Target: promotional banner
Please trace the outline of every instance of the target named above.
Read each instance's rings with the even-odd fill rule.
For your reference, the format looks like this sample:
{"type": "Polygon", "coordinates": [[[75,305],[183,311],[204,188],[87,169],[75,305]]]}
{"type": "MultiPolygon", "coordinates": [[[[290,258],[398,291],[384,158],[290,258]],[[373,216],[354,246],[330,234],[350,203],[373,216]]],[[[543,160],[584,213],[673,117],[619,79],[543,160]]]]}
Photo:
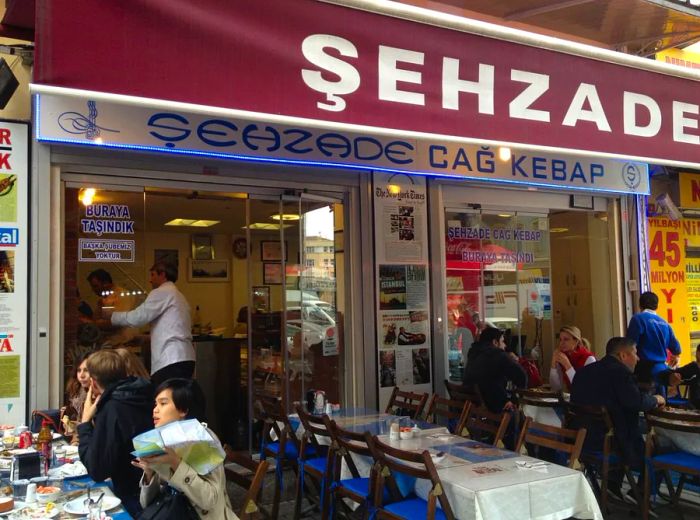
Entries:
{"type": "Polygon", "coordinates": [[[0,423],[16,425],[26,422],[28,329],[28,256],[29,236],[28,217],[29,149],[29,133],[27,124],[0,121],[0,423]]]}
{"type": "MultiPolygon", "coordinates": [[[[277,121],[294,118],[345,126],[344,130],[386,129],[397,135],[409,132],[471,140],[481,144],[497,141],[525,147],[536,145],[552,150],[583,150],[597,154],[606,153],[651,162],[700,165],[698,122],[698,77],[671,70],[653,61],[561,40],[545,39],[506,28],[386,2],[303,0],[235,0],[199,0],[196,12],[173,0],[141,2],[138,9],[126,9],[122,2],[96,2],[92,0],[37,1],[37,43],[34,78],[37,84],[182,102],[277,116],[277,121]],[[133,47],[148,34],[148,44],[133,47]]],[[[85,128],[81,119],[75,125],[77,132],[85,128]]]]}
{"type": "Polygon", "coordinates": [[[385,408],[394,386],[416,392],[432,392],[432,358],[428,266],[427,201],[425,180],[404,175],[391,175],[375,173],[373,177],[377,293],[377,338],[379,394],[379,409],[385,408]]]}
{"type": "Polygon", "coordinates": [[[649,253],[651,289],[659,296],[659,305],[657,313],[668,321],[681,345],[681,363],[686,363],[691,360],[690,329],[690,312],[688,304],[688,292],[686,286],[686,258],[684,240],[683,223],[679,220],[674,220],[664,217],[650,217],[648,221],[649,229],[649,253]]]}

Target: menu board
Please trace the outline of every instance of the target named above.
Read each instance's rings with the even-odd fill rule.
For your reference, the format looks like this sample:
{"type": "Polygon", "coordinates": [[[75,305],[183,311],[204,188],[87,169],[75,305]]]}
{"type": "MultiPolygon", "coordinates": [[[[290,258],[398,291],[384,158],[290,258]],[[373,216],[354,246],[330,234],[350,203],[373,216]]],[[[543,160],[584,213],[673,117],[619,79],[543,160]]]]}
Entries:
{"type": "Polygon", "coordinates": [[[5,424],[22,424],[26,419],[26,411],[28,320],[27,312],[28,302],[28,248],[29,240],[28,217],[28,184],[29,180],[28,161],[28,125],[23,123],[0,121],[0,412],[1,422],[5,424]]]}
{"type": "Polygon", "coordinates": [[[427,206],[426,186],[424,177],[375,173],[373,178],[374,186],[375,244],[376,260],[377,338],[379,395],[379,408],[384,409],[395,385],[403,390],[432,392],[432,359],[430,315],[430,297],[428,273],[427,206]]]}

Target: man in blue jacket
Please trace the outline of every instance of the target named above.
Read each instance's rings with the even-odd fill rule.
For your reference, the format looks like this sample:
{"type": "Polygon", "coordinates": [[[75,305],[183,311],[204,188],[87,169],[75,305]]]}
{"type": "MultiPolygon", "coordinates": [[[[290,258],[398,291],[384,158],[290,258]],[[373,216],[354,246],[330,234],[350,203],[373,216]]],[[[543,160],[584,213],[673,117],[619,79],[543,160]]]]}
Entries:
{"type": "Polygon", "coordinates": [[[658,296],[652,292],[644,292],[640,297],[639,302],[641,311],[633,316],[628,326],[627,337],[636,343],[639,362],[634,370],[640,383],[650,383],[657,382],[657,375],[668,369],[666,362],[668,349],[672,355],[671,364],[675,365],[681,350],[680,344],[676,338],[670,325],[656,313],[659,301],[658,296]]]}

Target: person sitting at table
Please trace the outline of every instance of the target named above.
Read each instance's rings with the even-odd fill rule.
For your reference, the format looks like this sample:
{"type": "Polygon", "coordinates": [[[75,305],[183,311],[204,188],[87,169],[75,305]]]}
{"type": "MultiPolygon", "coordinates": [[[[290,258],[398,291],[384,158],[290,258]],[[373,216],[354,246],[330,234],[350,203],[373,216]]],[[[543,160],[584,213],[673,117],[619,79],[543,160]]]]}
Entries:
{"type": "Polygon", "coordinates": [[[133,516],[141,512],[138,497],[140,472],[131,465],[132,438],[152,428],[151,416],[153,393],[151,384],[142,378],[128,377],[126,364],[117,352],[107,349],[95,352],[87,359],[87,368],[90,374],[91,385],[88,390],[82,416],[82,422],[78,426],[80,459],[87,469],[89,476],[98,482],[111,478],[115,495],[120,498],[125,508],[133,516]]]}
{"type": "MultiPolygon", "coordinates": [[[[226,481],[223,462],[208,474],[200,475],[177,455],[173,449],[165,448],[166,454],[139,458],[131,464],[143,470],[140,499],[142,507],[145,508],[159,496],[162,486],[168,485],[183,493],[195,509],[200,518],[208,518],[226,520],[237,518],[232,509],[226,488],[226,481]]],[[[153,410],[153,423],[155,427],[161,427],[172,422],[187,419],[204,420],[205,397],[198,383],[194,380],[174,378],[165,381],[157,388],[155,403],[153,410]]],[[[212,437],[218,440],[212,431],[208,430],[212,437]]]]}
{"type": "Polygon", "coordinates": [[[88,351],[76,356],[74,362],[75,370],[66,386],[66,405],[63,410],[62,422],[64,423],[64,430],[67,435],[72,435],[71,444],[78,445],[78,437],[77,432],[74,427],[81,419],[84,406],[90,384],[90,376],[87,366],[87,357],[92,353],[88,351]]]}
{"type": "MultiPolygon", "coordinates": [[[[634,375],[635,366],[639,360],[636,350],[636,344],[632,339],[623,337],[612,337],[606,345],[606,356],[599,361],[585,366],[578,371],[572,383],[570,402],[581,405],[604,406],[607,410],[613,423],[617,450],[628,465],[634,469],[644,470],[644,452],[645,446],[639,422],[639,414],[664,405],[666,400],[660,395],[651,395],[641,392],[634,375]]],[[[622,470],[610,471],[608,486],[608,491],[614,498],[623,499],[621,488],[623,475],[622,470]]],[[[604,432],[598,432],[588,430],[584,444],[584,449],[593,450],[602,450],[604,432]]],[[[644,480],[641,475],[639,481],[644,480]]],[[[628,494],[627,498],[634,498],[628,494]]]]}
{"type": "Polygon", "coordinates": [[[684,382],[688,387],[688,401],[691,407],[695,409],[700,409],[700,345],[696,347],[695,359],[696,360],[681,367],[661,372],[658,377],[661,382],[668,386],[676,386],[684,382]]]}
{"type": "Polygon", "coordinates": [[[590,344],[587,339],[582,337],[581,331],[578,327],[571,325],[563,326],[559,331],[559,341],[557,349],[553,352],[549,380],[550,385],[553,390],[558,391],[564,389],[570,392],[571,384],[577,371],[584,366],[588,365],[595,362],[596,358],[590,350],[590,344]]]}
{"type": "MultiPolygon", "coordinates": [[[[494,413],[500,413],[504,411],[512,411],[516,409],[508,393],[507,388],[509,382],[517,388],[527,388],[527,375],[518,362],[517,356],[505,351],[504,331],[491,327],[486,327],[481,333],[479,341],[474,343],[468,353],[463,382],[464,386],[477,385],[487,408],[494,413]]],[[[511,421],[507,432],[503,440],[505,446],[510,449],[514,446],[513,421],[511,421]]]]}
{"type": "Polygon", "coordinates": [[[125,362],[127,371],[127,376],[132,376],[141,378],[146,380],[150,380],[150,375],[139,357],[126,348],[119,348],[115,350],[125,362]]]}

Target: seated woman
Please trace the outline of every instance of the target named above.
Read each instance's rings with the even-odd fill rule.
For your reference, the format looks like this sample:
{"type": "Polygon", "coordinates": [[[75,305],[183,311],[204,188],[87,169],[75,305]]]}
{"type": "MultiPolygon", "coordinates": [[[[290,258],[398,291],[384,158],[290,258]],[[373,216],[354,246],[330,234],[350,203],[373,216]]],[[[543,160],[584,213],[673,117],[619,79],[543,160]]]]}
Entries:
{"type": "Polygon", "coordinates": [[[62,420],[66,434],[73,434],[71,444],[78,445],[78,437],[75,428],[76,423],[80,421],[90,384],[90,375],[87,366],[87,358],[91,352],[86,352],[76,357],[74,364],[76,368],[71,378],[67,384],[66,391],[67,402],[63,414],[62,420]]]}
{"type": "Polygon", "coordinates": [[[587,339],[583,338],[579,328],[572,325],[568,325],[561,328],[559,332],[559,343],[557,349],[553,352],[549,380],[550,385],[553,390],[564,390],[569,391],[577,370],[596,361],[596,358],[590,350],[590,344],[587,339]]]}
{"type": "MultiPolygon", "coordinates": [[[[166,454],[138,459],[131,463],[143,469],[144,473],[141,482],[141,493],[140,498],[141,506],[145,508],[159,496],[162,486],[168,485],[182,492],[202,519],[208,518],[226,520],[237,518],[232,510],[226,488],[226,482],[223,462],[208,474],[200,475],[186,463],[170,448],[166,448],[166,454]]],[[[186,419],[202,420],[204,416],[205,400],[203,393],[196,381],[185,379],[170,379],[163,382],[157,389],[153,414],[154,426],[161,427],[171,422],[186,419]]],[[[215,438],[215,434],[209,430],[210,434],[215,438]]]]}

